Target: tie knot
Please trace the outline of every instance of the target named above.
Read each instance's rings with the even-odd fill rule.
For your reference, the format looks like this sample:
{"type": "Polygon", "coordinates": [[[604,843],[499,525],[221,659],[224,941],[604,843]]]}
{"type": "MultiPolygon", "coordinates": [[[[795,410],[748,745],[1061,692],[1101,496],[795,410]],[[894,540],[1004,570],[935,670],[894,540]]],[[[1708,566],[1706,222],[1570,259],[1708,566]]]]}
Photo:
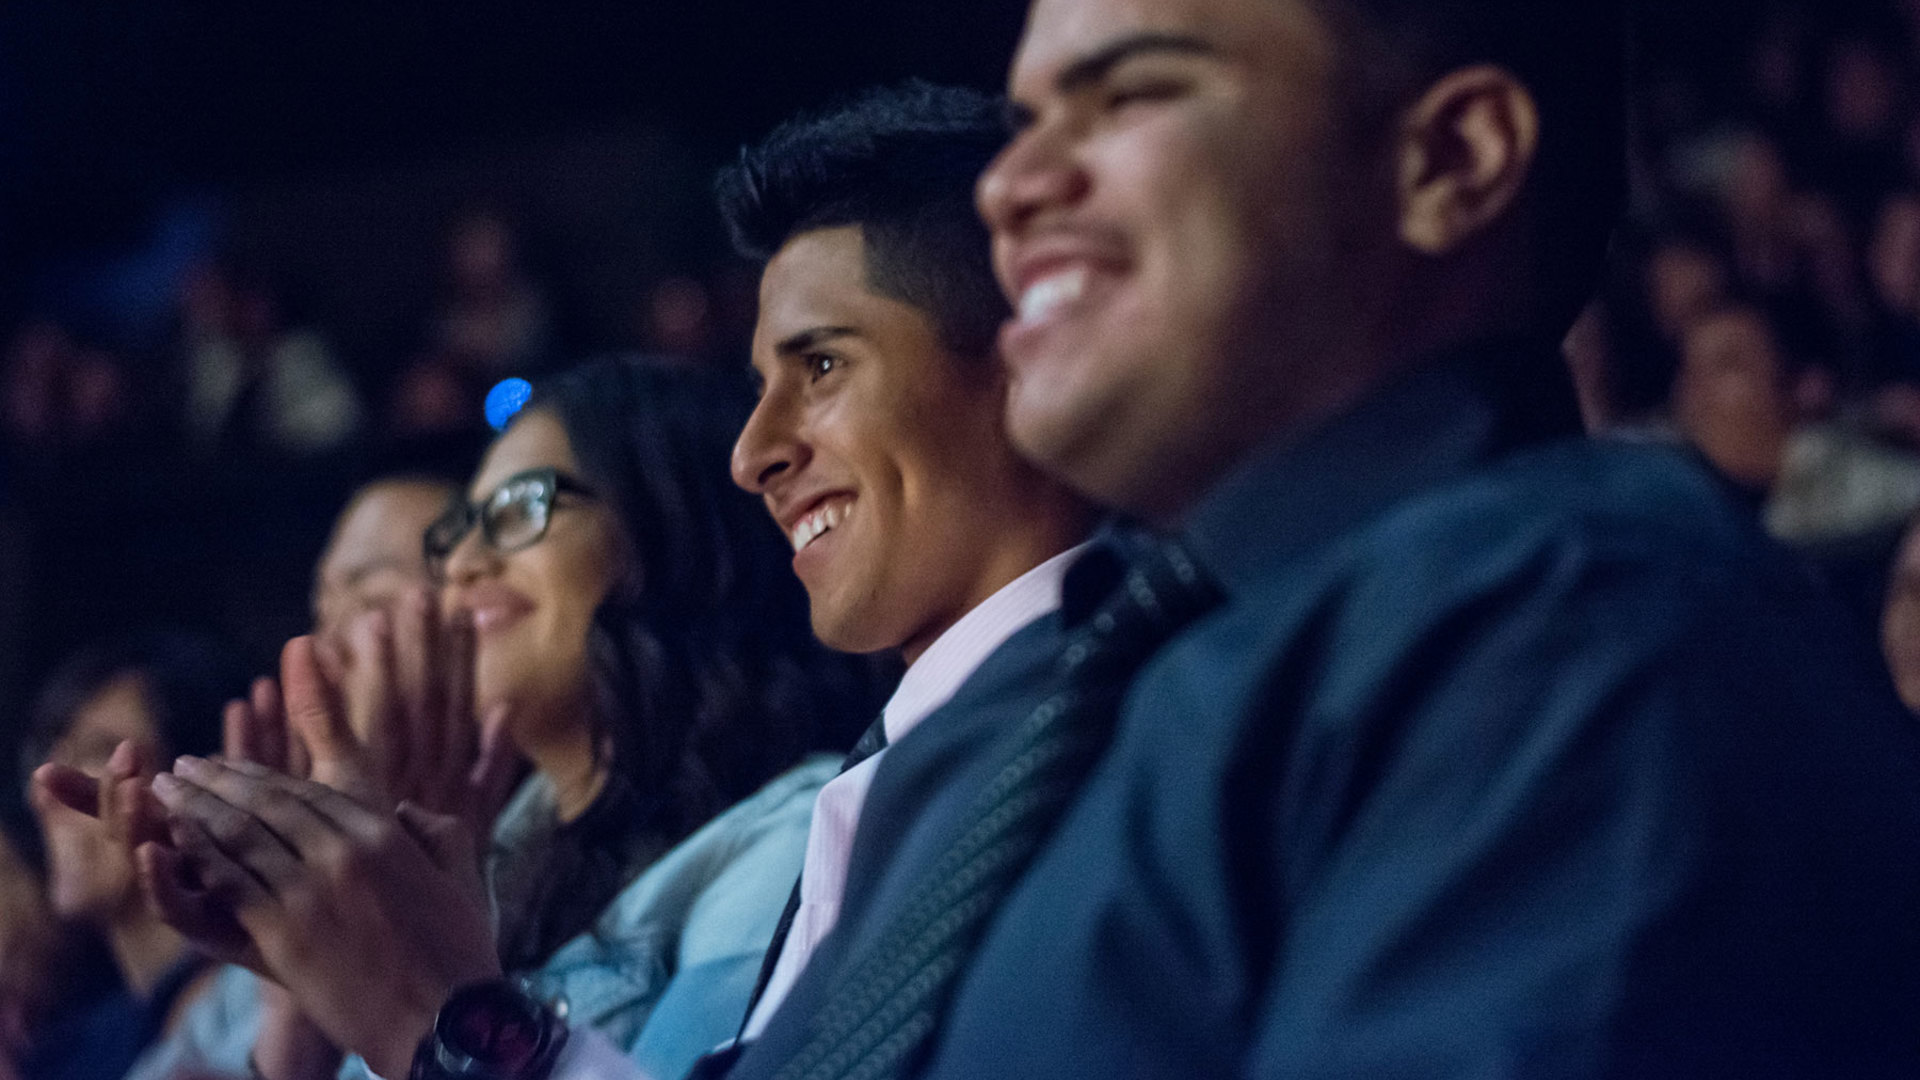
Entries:
{"type": "Polygon", "coordinates": [[[1121,539],[1122,550],[1117,557],[1110,547],[1102,556],[1111,561],[1101,569],[1112,583],[1104,601],[1080,624],[1062,659],[1069,673],[1094,666],[1104,673],[1113,668],[1137,665],[1180,629],[1221,601],[1221,592],[1175,540],[1142,534],[1131,534],[1121,539]]]}

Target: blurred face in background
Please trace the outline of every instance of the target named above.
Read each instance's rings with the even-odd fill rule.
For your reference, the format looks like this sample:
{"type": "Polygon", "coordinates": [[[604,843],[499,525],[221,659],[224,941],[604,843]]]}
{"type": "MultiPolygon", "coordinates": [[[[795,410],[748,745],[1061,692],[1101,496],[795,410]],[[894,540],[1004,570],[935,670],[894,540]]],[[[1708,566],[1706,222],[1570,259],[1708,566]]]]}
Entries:
{"type": "Polygon", "coordinates": [[[1768,489],[1778,477],[1795,410],[1784,356],[1770,324],[1758,311],[1734,307],[1699,319],[1686,332],[1681,348],[1682,360],[1674,391],[1674,419],[1687,438],[1727,476],[1748,489],[1768,489]]]}
{"type": "Polygon", "coordinates": [[[978,202],[992,231],[996,272],[1017,313],[1000,339],[1012,380],[1007,416],[1011,438],[1034,461],[1100,503],[1161,517],[1199,494],[1231,462],[1276,431],[1330,414],[1372,383],[1381,306],[1400,274],[1395,184],[1385,124],[1361,123],[1340,85],[1342,44],[1326,19],[1304,0],[1037,0],[1013,65],[1010,91],[1023,121],[1013,141],[981,179],[978,202]]]}
{"type": "Polygon", "coordinates": [[[1648,259],[1645,274],[1648,304],[1657,328],[1669,342],[1679,342],[1689,324],[1727,301],[1728,271],[1719,258],[1705,248],[1683,241],[1669,241],[1658,246],[1648,259]]]}
{"type": "MultiPolygon", "coordinates": [[[[121,847],[111,841],[100,821],[52,801],[34,784],[32,804],[41,826],[47,853],[47,885],[50,904],[59,916],[105,926],[144,903],[134,864],[121,847]]],[[[148,760],[162,760],[166,748],[160,746],[145,678],[131,670],[108,679],[75,710],[69,728],[53,746],[48,759],[96,776],[104,775],[109,758],[123,739],[143,743],[149,752],[148,760]]]]}
{"type": "Polygon", "coordinates": [[[423,533],[458,492],[455,486],[412,480],[375,482],[361,489],[342,512],[316,569],[313,599],[314,633],[321,643],[322,657],[345,657],[349,627],[354,620],[373,611],[393,612],[406,596],[434,588],[422,545],[423,533]]]}
{"type": "MultiPolygon", "coordinates": [[[[556,730],[576,731],[587,724],[587,643],[594,613],[626,569],[623,537],[613,510],[595,497],[564,491],[556,495],[544,537],[515,551],[497,551],[476,524],[454,547],[444,563],[442,601],[445,611],[471,610],[476,634],[476,700],[482,714],[504,707],[510,735],[523,747],[556,730]]],[[[548,468],[583,485],[578,464],[563,426],[551,412],[536,410],[523,413],[491,447],[465,497],[475,505],[486,503],[509,479],[530,470],[548,468]]]]}
{"type": "Polygon", "coordinates": [[[1920,528],[1910,527],[1896,555],[1891,575],[1881,628],[1883,652],[1900,698],[1912,712],[1920,713],[1920,528]]]}
{"type": "Polygon", "coordinates": [[[1882,209],[1873,235],[1869,257],[1869,270],[1877,298],[1887,311],[1912,318],[1920,318],[1920,196],[1903,195],[1890,198],[1882,209]]]}

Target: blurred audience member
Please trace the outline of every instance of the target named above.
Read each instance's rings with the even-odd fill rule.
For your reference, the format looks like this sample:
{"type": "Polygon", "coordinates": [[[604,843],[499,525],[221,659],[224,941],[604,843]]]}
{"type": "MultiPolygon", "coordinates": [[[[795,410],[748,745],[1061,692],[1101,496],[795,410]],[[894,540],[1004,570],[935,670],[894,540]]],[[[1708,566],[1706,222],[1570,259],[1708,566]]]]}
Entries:
{"type": "Polygon", "coordinates": [[[5,355],[4,382],[0,384],[0,413],[8,441],[20,447],[43,451],[87,447],[124,431],[130,419],[131,395],[123,364],[105,350],[81,345],[54,323],[35,322],[25,327],[12,340],[5,355]]]}
{"type": "Polygon", "coordinates": [[[5,834],[0,832],[0,1080],[29,1080],[38,1073],[33,1059],[46,1055],[62,1040],[64,1023],[87,973],[83,948],[76,930],[56,918],[49,905],[42,878],[5,834]]]}
{"type": "Polygon", "coordinates": [[[316,332],[285,325],[284,298],[258,273],[211,263],[195,270],[181,290],[181,348],[185,397],[185,428],[189,443],[198,455],[243,458],[254,452],[299,456],[336,449],[356,433],[362,422],[362,408],[352,383],[316,332]]]}
{"type": "Polygon", "coordinates": [[[521,244],[510,223],[499,213],[484,211],[469,215],[455,224],[449,238],[446,286],[448,291],[436,323],[435,339],[440,349],[486,375],[497,376],[537,369],[549,359],[552,333],[551,316],[544,292],[531,281],[522,262],[521,244]]]}
{"type": "Polygon", "coordinates": [[[371,481],[357,490],[342,510],[314,572],[313,601],[313,633],[324,640],[343,642],[354,619],[370,611],[396,612],[405,598],[433,586],[422,542],[427,529],[459,493],[458,484],[428,474],[396,474],[371,481]]]}
{"type": "Polygon", "coordinates": [[[1857,221],[1867,221],[1883,192],[1901,182],[1903,122],[1908,112],[1903,75],[1886,42],[1867,35],[1847,34],[1828,45],[1823,80],[1827,142],[1823,153],[1814,158],[1813,182],[1830,193],[1843,211],[1857,221]]]}
{"type": "MultiPolygon", "coordinates": [[[[126,826],[73,810],[43,782],[35,782],[32,794],[47,853],[49,902],[56,915],[96,930],[104,937],[122,978],[122,990],[97,1003],[69,1040],[41,1047],[27,1075],[46,1078],[161,1080],[183,1070],[244,1074],[257,1020],[255,979],[241,969],[219,966],[196,952],[147,905],[127,843],[112,830],[126,826]]],[[[151,776],[154,765],[180,754],[207,754],[219,749],[221,705],[245,686],[241,668],[219,646],[201,636],[154,632],[103,645],[75,655],[48,680],[34,708],[28,759],[62,764],[90,777],[134,771],[151,776]]]]}
{"type": "Polygon", "coordinates": [[[502,376],[538,374],[551,366],[555,350],[553,318],[545,292],[532,280],[523,264],[520,240],[506,218],[493,211],[480,211],[458,220],[449,232],[442,299],[431,318],[425,347],[400,376],[387,409],[389,429],[402,435],[465,430],[479,423],[484,395],[502,376]]]}
{"type": "Polygon", "coordinates": [[[1680,433],[1697,448],[1727,477],[1759,503],[1777,480],[1794,417],[1788,362],[1765,315],[1754,307],[1730,306],[1693,319],[1681,333],[1681,361],[1673,392],[1673,419],[1680,433]]]}
{"type": "MultiPolygon", "coordinates": [[[[1909,382],[1920,380],[1920,193],[1908,188],[1888,198],[1882,206],[1870,243],[1868,270],[1881,321],[1879,346],[1886,375],[1909,382]]],[[[1907,425],[1906,433],[1915,445],[1920,445],[1920,423],[1907,425]]]]}
{"type": "Polygon", "coordinates": [[[1693,322],[1729,301],[1732,285],[1725,259],[1704,240],[1681,235],[1672,235],[1658,242],[1647,257],[1644,276],[1648,305],[1656,328],[1667,342],[1677,344],[1693,322]]]}
{"type": "Polygon", "coordinates": [[[1920,519],[1905,533],[1895,555],[1888,580],[1885,604],[1880,628],[1882,647],[1901,700],[1911,710],[1920,715],[1920,519]]]}
{"type": "Polygon", "coordinates": [[[709,288],[698,280],[685,276],[671,276],[655,284],[647,295],[644,333],[650,349],[668,355],[700,359],[711,358],[716,348],[715,304],[709,288]]]}

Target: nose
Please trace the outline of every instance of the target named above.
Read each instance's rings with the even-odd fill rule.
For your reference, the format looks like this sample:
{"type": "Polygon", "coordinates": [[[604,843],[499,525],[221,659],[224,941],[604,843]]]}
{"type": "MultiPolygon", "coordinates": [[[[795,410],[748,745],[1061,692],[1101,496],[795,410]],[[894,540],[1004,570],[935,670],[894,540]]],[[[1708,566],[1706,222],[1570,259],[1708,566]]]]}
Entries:
{"type": "Polygon", "coordinates": [[[485,539],[479,524],[475,523],[446,557],[443,579],[447,585],[463,585],[499,573],[500,555],[485,539]]]}
{"type": "Polygon", "coordinates": [[[976,204],[982,218],[996,235],[1017,231],[1045,212],[1069,206],[1086,195],[1091,179],[1072,153],[1064,134],[1036,124],[1020,132],[986,168],[976,186],[976,204]]]}
{"type": "Polygon", "coordinates": [[[810,452],[804,440],[799,437],[791,410],[784,400],[769,392],[757,404],[735,444],[731,461],[731,472],[735,483],[750,493],[764,496],[780,476],[798,473],[810,458],[810,452]]]}

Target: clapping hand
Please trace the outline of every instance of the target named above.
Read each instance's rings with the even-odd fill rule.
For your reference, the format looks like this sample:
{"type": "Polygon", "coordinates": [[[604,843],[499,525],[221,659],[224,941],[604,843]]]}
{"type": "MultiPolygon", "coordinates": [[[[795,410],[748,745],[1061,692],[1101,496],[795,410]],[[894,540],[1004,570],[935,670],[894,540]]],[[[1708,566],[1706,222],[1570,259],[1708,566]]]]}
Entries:
{"type": "Polygon", "coordinates": [[[337,631],[291,642],[282,658],[282,681],[307,678],[314,687],[312,710],[284,710],[278,695],[256,693],[251,701],[228,706],[228,745],[248,749],[235,756],[329,785],[371,806],[387,810],[401,801],[462,819],[476,835],[486,835],[520,775],[521,763],[498,710],[484,719],[474,716],[474,634],[470,615],[462,611],[443,623],[427,592],[408,595],[395,609],[365,612],[337,631]],[[285,767],[272,754],[286,746],[285,767]]]}
{"type": "MultiPolygon", "coordinates": [[[[298,779],[251,762],[182,759],[151,786],[167,813],[171,846],[146,845],[149,894],[168,922],[196,934],[201,905],[228,911],[257,951],[266,971],[335,1044],[359,1051],[384,1075],[400,1075],[440,1004],[455,986],[499,973],[473,833],[464,817],[430,813],[409,800],[388,811],[391,771],[374,769],[371,750],[354,737],[333,687],[323,674],[311,638],[290,641],[281,661],[285,727],[307,747],[313,779],[298,779]],[[188,876],[201,886],[195,893],[181,887],[188,876]]],[[[414,772],[416,790],[472,791],[471,769],[459,770],[461,784],[432,784],[433,768],[414,772]]],[[[245,727],[272,718],[256,714],[230,718],[245,727]]]]}

